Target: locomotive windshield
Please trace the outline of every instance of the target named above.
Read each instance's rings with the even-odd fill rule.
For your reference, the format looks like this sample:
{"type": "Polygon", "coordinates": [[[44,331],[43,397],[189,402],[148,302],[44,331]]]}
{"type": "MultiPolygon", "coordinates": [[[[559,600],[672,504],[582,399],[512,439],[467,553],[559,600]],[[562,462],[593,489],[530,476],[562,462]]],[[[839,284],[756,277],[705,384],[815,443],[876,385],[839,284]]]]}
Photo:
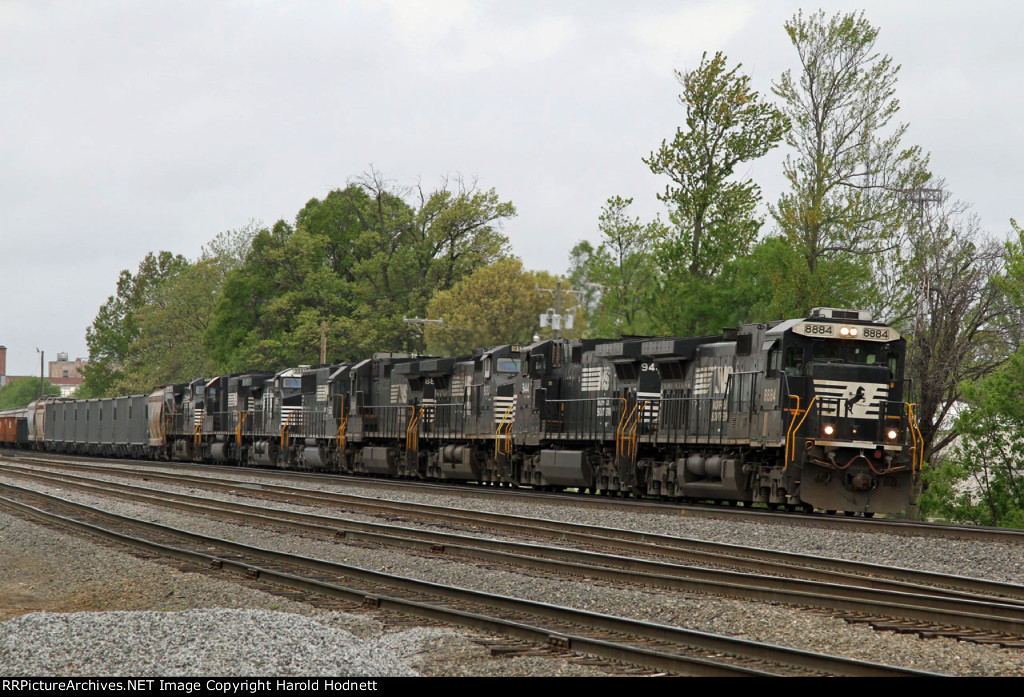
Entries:
{"type": "Polygon", "coordinates": [[[812,360],[845,362],[866,365],[870,365],[884,361],[885,352],[884,348],[875,343],[865,342],[825,341],[817,341],[812,344],[812,360]]]}
{"type": "Polygon", "coordinates": [[[497,358],[496,370],[500,373],[518,373],[520,370],[520,360],[513,358],[497,358]]]}
{"type": "MultiPolygon", "coordinates": [[[[813,341],[811,352],[811,360],[827,362],[837,362],[868,366],[877,365],[885,365],[889,370],[890,380],[895,380],[898,357],[894,349],[886,345],[870,342],[830,341],[813,341]]],[[[787,370],[790,375],[798,376],[803,374],[799,364],[799,355],[801,351],[796,347],[791,347],[787,370]]]]}

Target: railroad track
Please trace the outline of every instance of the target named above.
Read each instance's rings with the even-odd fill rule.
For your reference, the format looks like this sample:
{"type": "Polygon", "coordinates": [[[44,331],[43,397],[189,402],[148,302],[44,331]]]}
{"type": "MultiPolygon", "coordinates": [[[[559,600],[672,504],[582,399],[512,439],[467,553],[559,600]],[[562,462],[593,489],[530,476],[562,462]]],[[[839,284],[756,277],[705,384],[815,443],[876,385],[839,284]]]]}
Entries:
{"type": "Polygon", "coordinates": [[[809,675],[870,676],[920,676],[926,673],[759,643],[465,589],[461,589],[209,537],[119,515],[4,483],[0,505],[34,518],[133,546],[152,554],[240,574],[279,587],[338,598],[370,608],[383,608],[464,626],[679,675],[724,676],[809,675]]]}
{"type": "MultiPolygon", "coordinates": [[[[401,489],[419,493],[452,494],[477,497],[520,497],[538,501],[548,501],[562,505],[566,503],[603,510],[618,508],[634,511],[638,508],[675,515],[685,512],[710,518],[741,519],[812,528],[855,530],[927,537],[1024,544],[1024,530],[881,518],[871,519],[833,515],[771,511],[764,509],[693,503],[682,504],[650,500],[535,491],[528,488],[507,488],[396,479],[377,479],[359,476],[261,468],[244,468],[196,463],[162,463],[154,461],[138,461],[116,460],[124,468],[128,462],[153,470],[160,468],[198,467],[208,472],[221,472],[235,476],[247,472],[292,482],[306,480],[337,484],[343,482],[354,483],[360,487],[387,490],[401,489]]],[[[4,451],[2,455],[20,460],[71,466],[105,461],[94,458],[48,454],[42,455],[25,451],[4,451]]]]}
{"type": "MultiPolygon", "coordinates": [[[[664,549],[658,540],[630,541],[627,548],[616,537],[604,538],[593,528],[584,534],[573,524],[574,537],[605,552],[544,546],[421,530],[285,511],[108,482],[97,488],[95,480],[66,474],[58,477],[11,467],[0,467],[1,472],[60,486],[74,486],[100,496],[116,495],[133,501],[233,519],[261,527],[289,528],[330,537],[341,535],[348,541],[408,548],[424,554],[444,554],[505,566],[520,573],[525,567],[539,573],[568,575],[609,582],[708,594],[758,602],[772,602],[827,611],[848,621],[867,623],[875,628],[929,636],[942,636],[1011,648],[1024,648],[1024,587],[1007,584],[771,552],[762,560],[752,560],[734,546],[701,543],[700,561],[755,568],[758,574],[680,564],[678,559],[689,560],[693,555],[677,547],[677,561],[646,560],[635,555],[637,543],[657,553],[664,549]],[[880,579],[880,569],[901,579],[880,579]],[[780,567],[793,571],[780,575],[780,567]]],[[[210,487],[244,495],[320,505],[350,505],[352,497],[298,491],[278,486],[225,484],[188,476],[159,475],[171,483],[210,487]]],[[[488,513],[483,518],[494,530],[524,532],[522,520],[488,513]]],[[[525,533],[546,532],[551,537],[565,537],[564,523],[531,520],[525,533]]],[[[373,500],[367,504],[372,511],[394,515],[410,506],[373,500]]],[[[471,513],[446,510],[441,520],[481,521],[471,513]]]]}

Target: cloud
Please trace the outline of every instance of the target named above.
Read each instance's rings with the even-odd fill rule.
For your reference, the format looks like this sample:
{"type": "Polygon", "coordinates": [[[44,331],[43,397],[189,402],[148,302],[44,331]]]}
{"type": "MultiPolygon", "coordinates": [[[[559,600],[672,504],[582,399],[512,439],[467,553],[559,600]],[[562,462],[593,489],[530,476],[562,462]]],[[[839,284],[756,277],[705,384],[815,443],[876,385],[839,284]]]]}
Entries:
{"type": "Polygon", "coordinates": [[[573,21],[567,16],[552,17],[539,14],[523,17],[523,13],[494,11],[484,13],[480,3],[463,0],[433,0],[421,3],[402,0],[388,0],[392,33],[402,46],[418,59],[420,71],[467,73],[476,73],[499,67],[513,67],[545,61],[571,43],[576,33],[573,21]]]}
{"type": "Polygon", "coordinates": [[[682,71],[694,67],[685,64],[686,60],[699,55],[703,52],[720,50],[742,31],[755,15],[755,8],[751,2],[703,2],[689,4],[674,12],[669,13],[657,12],[638,17],[631,25],[630,33],[637,42],[645,47],[650,64],[657,66],[673,65],[682,71]]]}

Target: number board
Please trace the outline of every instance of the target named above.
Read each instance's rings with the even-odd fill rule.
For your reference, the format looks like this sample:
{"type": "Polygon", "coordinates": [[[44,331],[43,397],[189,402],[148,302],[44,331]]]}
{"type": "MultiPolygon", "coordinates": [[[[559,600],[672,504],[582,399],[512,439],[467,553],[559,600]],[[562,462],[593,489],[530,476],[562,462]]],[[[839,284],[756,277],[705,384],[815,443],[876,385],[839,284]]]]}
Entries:
{"type": "Polygon", "coordinates": [[[881,342],[888,342],[900,339],[899,333],[887,327],[848,325],[836,323],[812,322],[802,322],[795,325],[792,330],[795,334],[812,337],[863,340],[881,342]],[[842,328],[857,330],[856,337],[841,333],[842,328]]]}

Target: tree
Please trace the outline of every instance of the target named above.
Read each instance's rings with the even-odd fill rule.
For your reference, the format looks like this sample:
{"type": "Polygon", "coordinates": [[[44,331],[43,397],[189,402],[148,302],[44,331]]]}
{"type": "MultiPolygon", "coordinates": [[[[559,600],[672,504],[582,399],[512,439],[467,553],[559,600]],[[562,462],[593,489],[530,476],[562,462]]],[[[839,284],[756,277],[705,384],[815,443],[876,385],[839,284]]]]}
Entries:
{"type": "Polygon", "coordinates": [[[873,52],[878,33],[860,12],[826,18],[823,11],[806,18],[801,11],[784,26],[799,56],[801,71],[796,78],[788,69],[773,87],[792,126],[785,141],[794,152],[787,156],[783,171],[791,189],[770,209],[775,221],[804,262],[788,303],[803,312],[818,304],[855,305],[864,298],[837,292],[832,280],[845,278],[837,271],[867,267],[869,255],[893,250],[893,238],[911,213],[907,195],[928,181],[927,160],[918,147],[904,147],[901,143],[908,127],[903,124],[891,125],[899,109],[895,86],[899,69],[890,58],[873,52]]]}
{"type": "Polygon", "coordinates": [[[550,298],[544,297],[536,290],[537,285],[551,283],[551,277],[524,270],[519,259],[508,258],[480,268],[448,290],[438,290],[429,303],[426,314],[430,318],[440,318],[443,322],[440,326],[429,326],[426,331],[428,352],[443,355],[469,354],[474,349],[510,343],[529,344],[538,328],[538,316],[550,305],[550,298]]]}
{"type": "Polygon", "coordinates": [[[215,365],[203,344],[203,337],[223,281],[223,271],[218,268],[216,259],[202,258],[181,269],[154,288],[146,305],[135,311],[134,318],[139,333],[129,348],[129,358],[115,383],[118,392],[135,394],[148,392],[156,386],[186,382],[201,376],[215,375],[215,365]]]}
{"type": "MultiPolygon", "coordinates": [[[[725,56],[719,52],[709,59],[705,52],[697,69],[675,75],[684,89],[678,100],[686,109],[686,129],[680,128],[671,142],[663,141],[661,148],[644,160],[655,174],[666,174],[671,182],[658,197],[670,207],[670,220],[674,226],[658,243],[657,258],[665,276],[659,295],[659,307],[684,307],[695,280],[712,278],[727,261],[749,250],[762,223],[755,215],[761,189],[751,180],[736,181],[733,174],[739,164],[759,158],[778,145],[787,129],[786,119],[774,106],[761,102],[758,93],[750,88],[748,77],[739,73],[740,65],[728,70],[725,56]],[[680,286],[686,286],[684,294],[676,292],[680,286]]],[[[691,321],[688,326],[664,326],[666,330],[693,332],[697,326],[691,321]]],[[[674,317],[666,317],[663,324],[672,325],[674,317]]]]}
{"type": "Polygon", "coordinates": [[[928,515],[938,515],[957,522],[968,522],[981,525],[1024,528],[1024,469],[1020,466],[1024,457],[1024,355],[1018,350],[1002,368],[965,390],[969,405],[956,420],[956,431],[960,436],[926,474],[929,486],[918,502],[922,512],[928,515]]]}
{"type": "Polygon", "coordinates": [[[650,331],[651,324],[646,307],[657,280],[658,271],[651,254],[655,240],[664,235],[665,229],[659,219],[643,225],[638,218],[629,218],[627,211],[634,199],[615,196],[608,199],[600,214],[598,227],[602,237],[596,250],[588,241],[579,242],[572,250],[570,279],[576,287],[585,291],[585,304],[589,332],[599,337],[617,337],[627,334],[644,334],[650,331]]]}
{"type": "Polygon", "coordinates": [[[132,347],[141,334],[135,314],[150,302],[156,289],[166,279],[175,275],[189,264],[183,256],[162,251],[156,254],[150,253],[142,260],[135,275],[126,270],[122,271],[118,280],[116,294],[109,297],[106,303],[101,306],[93,323],[86,331],[86,340],[89,351],[89,362],[83,369],[85,380],[82,393],[94,397],[127,394],[118,383],[126,366],[133,360],[132,347]]]}
{"type": "Polygon", "coordinates": [[[885,257],[891,260],[877,276],[892,279],[895,290],[885,310],[891,321],[908,339],[907,376],[913,380],[915,411],[924,441],[924,460],[956,438],[956,432],[946,425],[947,419],[962,398],[963,386],[979,380],[1001,365],[1014,349],[1010,337],[1013,325],[1002,322],[1009,309],[999,284],[1004,258],[1004,245],[982,235],[977,217],[970,214],[966,205],[955,201],[941,186],[933,191],[933,204],[920,206],[916,217],[909,221],[901,246],[885,257]]]}
{"type": "MultiPolygon", "coordinates": [[[[21,377],[5,384],[0,395],[0,409],[6,409],[24,406],[39,398],[40,394],[40,377],[21,377]]],[[[43,380],[44,395],[60,395],[61,391],[59,387],[52,384],[47,380],[43,380]]]]}
{"type": "Polygon", "coordinates": [[[373,169],[342,189],[330,192],[324,199],[311,199],[296,216],[294,225],[282,220],[256,234],[244,265],[229,275],[206,334],[206,345],[222,370],[236,371],[319,361],[321,327],[326,326],[330,359],[354,359],[382,349],[418,350],[419,338],[401,318],[424,315],[429,301],[437,290],[448,290],[472,272],[507,255],[508,241],[500,231],[503,222],[516,213],[511,203],[501,201],[494,190],[482,191],[460,179],[443,181],[442,186],[429,194],[421,187],[400,189],[373,169]]]}
{"type": "Polygon", "coordinates": [[[924,473],[927,486],[919,501],[922,514],[985,525],[1024,526],[1024,473],[1020,465],[1024,449],[1024,353],[1021,343],[1021,316],[1024,311],[1024,231],[1011,219],[1014,235],[1002,246],[978,237],[976,219],[967,215],[963,204],[950,204],[948,195],[941,189],[934,192],[935,205],[921,208],[922,223],[913,238],[911,262],[904,265],[914,284],[904,279],[903,286],[912,289],[904,296],[906,332],[911,336],[908,367],[921,387],[918,399],[928,467],[924,473]],[[955,415],[952,429],[943,427],[943,421],[955,415]]]}

